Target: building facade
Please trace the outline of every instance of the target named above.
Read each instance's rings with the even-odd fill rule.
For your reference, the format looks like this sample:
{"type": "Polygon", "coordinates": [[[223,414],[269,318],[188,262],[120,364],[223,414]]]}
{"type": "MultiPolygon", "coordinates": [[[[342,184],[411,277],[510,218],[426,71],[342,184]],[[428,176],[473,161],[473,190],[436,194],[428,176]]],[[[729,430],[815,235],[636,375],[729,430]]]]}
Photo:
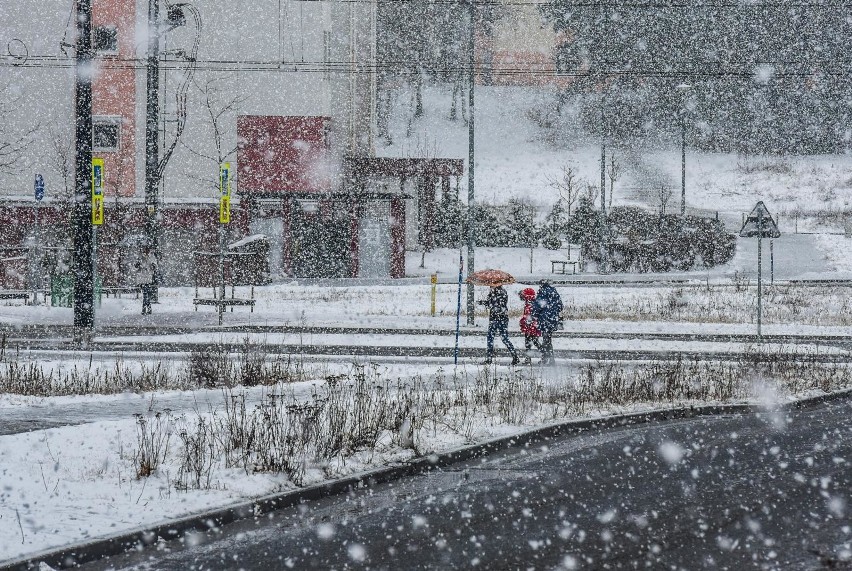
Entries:
{"type": "MultiPolygon", "coordinates": [[[[229,242],[254,234],[265,234],[270,241],[270,266],[273,276],[403,277],[406,240],[417,217],[406,218],[406,212],[419,212],[418,188],[441,181],[432,173],[382,169],[375,161],[375,2],[334,2],[259,0],[238,5],[222,0],[200,0],[186,4],[160,3],[159,47],[158,129],[162,174],[158,183],[160,254],[164,284],[189,284],[192,280],[192,253],[218,247],[219,168],[223,162],[233,165],[233,218],[227,229],[229,242]]],[[[0,137],[19,137],[28,144],[13,168],[0,169],[0,197],[4,202],[0,247],[36,242],[45,248],[67,249],[69,202],[73,193],[74,39],[73,0],[18,0],[2,10],[1,41],[9,44],[9,54],[0,60],[0,86],[6,96],[0,108],[8,121],[0,137]],[[46,198],[37,204],[31,191],[36,173],[45,179],[46,198]]],[[[127,279],[124,267],[142,242],[145,213],[145,129],[148,98],[146,72],[149,0],[93,0],[93,42],[97,53],[93,72],[94,156],[105,160],[105,224],[99,231],[98,265],[104,279],[127,279]]],[[[458,160],[450,171],[441,176],[459,176],[463,166],[458,160]]]]}

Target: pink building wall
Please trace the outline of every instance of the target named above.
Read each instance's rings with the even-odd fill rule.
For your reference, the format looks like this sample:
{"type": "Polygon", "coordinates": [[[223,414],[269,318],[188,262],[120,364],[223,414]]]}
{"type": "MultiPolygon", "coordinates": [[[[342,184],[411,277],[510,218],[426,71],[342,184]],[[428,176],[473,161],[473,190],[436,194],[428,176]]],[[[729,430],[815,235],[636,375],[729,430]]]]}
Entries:
{"type": "Polygon", "coordinates": [[[115,152],[94,151],[93,155],[105,161],[106,180],[105,191],[107,195],[133,196],[135,192],[136,121],[135,117],[136,95],[136,73],[131,61],[137,56],[134,52],[135,34],[136,0],[93,0],[93,26],[108,26],[116,28],[118,37],[118,53],[113,55],[98,54],[99,71],[93,82],[93,115],[98,116],[108,116],[120,119],[121,129],[119,149],[115,152]]]}

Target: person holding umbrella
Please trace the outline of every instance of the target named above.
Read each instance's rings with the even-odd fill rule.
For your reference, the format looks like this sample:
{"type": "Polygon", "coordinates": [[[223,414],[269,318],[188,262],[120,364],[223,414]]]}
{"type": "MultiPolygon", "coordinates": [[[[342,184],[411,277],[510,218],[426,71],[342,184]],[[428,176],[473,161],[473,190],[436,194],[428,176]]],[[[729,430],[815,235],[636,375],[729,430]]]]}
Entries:
{"type": "Polygon", "coordinates": [[[480,285],[487,285],[491,288],[489,294],[485,300],[481,300],[477,303],[487,306],[489,313],[489,325],[487,335],[487,353],[485,364],[489,364],[493,361],[494,353],[494,338],[499,335],[512,357],[512,365],[519,364],[519,357],[508,336],[508,294],[502,286],[506,283],[513,283],[514,279],[510,274],[496,270],[484,270],[471,275],[471,282],[480,285]]]}

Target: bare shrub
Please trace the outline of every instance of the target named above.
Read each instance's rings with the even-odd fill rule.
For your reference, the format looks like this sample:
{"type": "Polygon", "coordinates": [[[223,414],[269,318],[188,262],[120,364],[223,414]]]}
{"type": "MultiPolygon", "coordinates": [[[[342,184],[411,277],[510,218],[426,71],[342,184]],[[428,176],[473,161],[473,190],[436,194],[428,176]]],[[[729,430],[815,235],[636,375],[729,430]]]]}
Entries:
{"type": "Polygon", "coordinates": [[[220,386],[228,386],[235,377],[234,367],[226,351],[222,347],[216,348],[205,347],[200,349],[193,349],[189,354],[188,374],[190,382],[209,388],[220,386]]]}
{"type": "Polygon", "coordinates": [[[173,424],[169,410],[149,415],[136,414],[137,440],[137,446],[133,460],[137,478],[143,478],[148,477],[155,473],[168,455],[173,424]]]}
{"type": "Polygon", "coordinates": [[[245,386],[254,386],[268,383],[269,379],[267,376],[267,365],[268,355],[264,344],[253,343],[247,338],[244,342],[238,355],[238,362],[241,384],[245,386]]]}
{"type": "Polygon", "coordinates": [[[217,454],[214,437],[214,424],[201,416],[195,418],[194,429],[185,426],[178,431],[178,435],[182,443],[181,461],[175,486],[182,490],[193,489],[209,489],[211,484],[211,473],[217,454]]]}

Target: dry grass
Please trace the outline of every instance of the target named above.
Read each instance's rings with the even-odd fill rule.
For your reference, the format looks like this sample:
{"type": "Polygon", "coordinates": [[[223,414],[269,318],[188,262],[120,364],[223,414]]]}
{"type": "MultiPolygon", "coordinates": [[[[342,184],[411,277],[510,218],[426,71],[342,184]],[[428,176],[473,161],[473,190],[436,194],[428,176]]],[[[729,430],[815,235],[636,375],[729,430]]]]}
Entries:
{"type": "MultiPolygon", "coordinates": [[[[769,353],[753,352],[737,363],[688,360],[634,364],[595,361],[551,380],[534,368],[497,374],[493,368],[480,369],[473,378],[438,374],[431,378],[390,379],[383,377],[376,365],[353,365],[351,373],[325,378],[307,398],[298,398],[281,385],[274,387],[257,406],[248,409],[244,395],[226,389],[225,409],[198,416],[191,421],[181,420],[179,455],[181,468],[175,484],[179,489],[211,487],[213,467],[240,468],[247,473],[269,472],[285,474],[296,486],[303,482],[307,467],[326,467],[343,463],[358,452],[372,453],[383,442],[425,453],[421,444],[425,437],[448,433],[473,441],[492,425],[528,425],[577,417],[587,413],[640,404],[658,406],[680,403],[722,402],[758,396],[769,387],[772,397],[817,389],[828,392],[852,386],[852,370],[843,364],[826,364],[806,359],[793,363],[776,359],[769,353]]],[[[140,433],[140,450],[164,449],[151,444],[156,438],[140,433]]],[[[155,451],[138,458],[159,458],[155,451]]],[[[137,473],[148,472],[147,465],[137,467],[137,473]]]]}

